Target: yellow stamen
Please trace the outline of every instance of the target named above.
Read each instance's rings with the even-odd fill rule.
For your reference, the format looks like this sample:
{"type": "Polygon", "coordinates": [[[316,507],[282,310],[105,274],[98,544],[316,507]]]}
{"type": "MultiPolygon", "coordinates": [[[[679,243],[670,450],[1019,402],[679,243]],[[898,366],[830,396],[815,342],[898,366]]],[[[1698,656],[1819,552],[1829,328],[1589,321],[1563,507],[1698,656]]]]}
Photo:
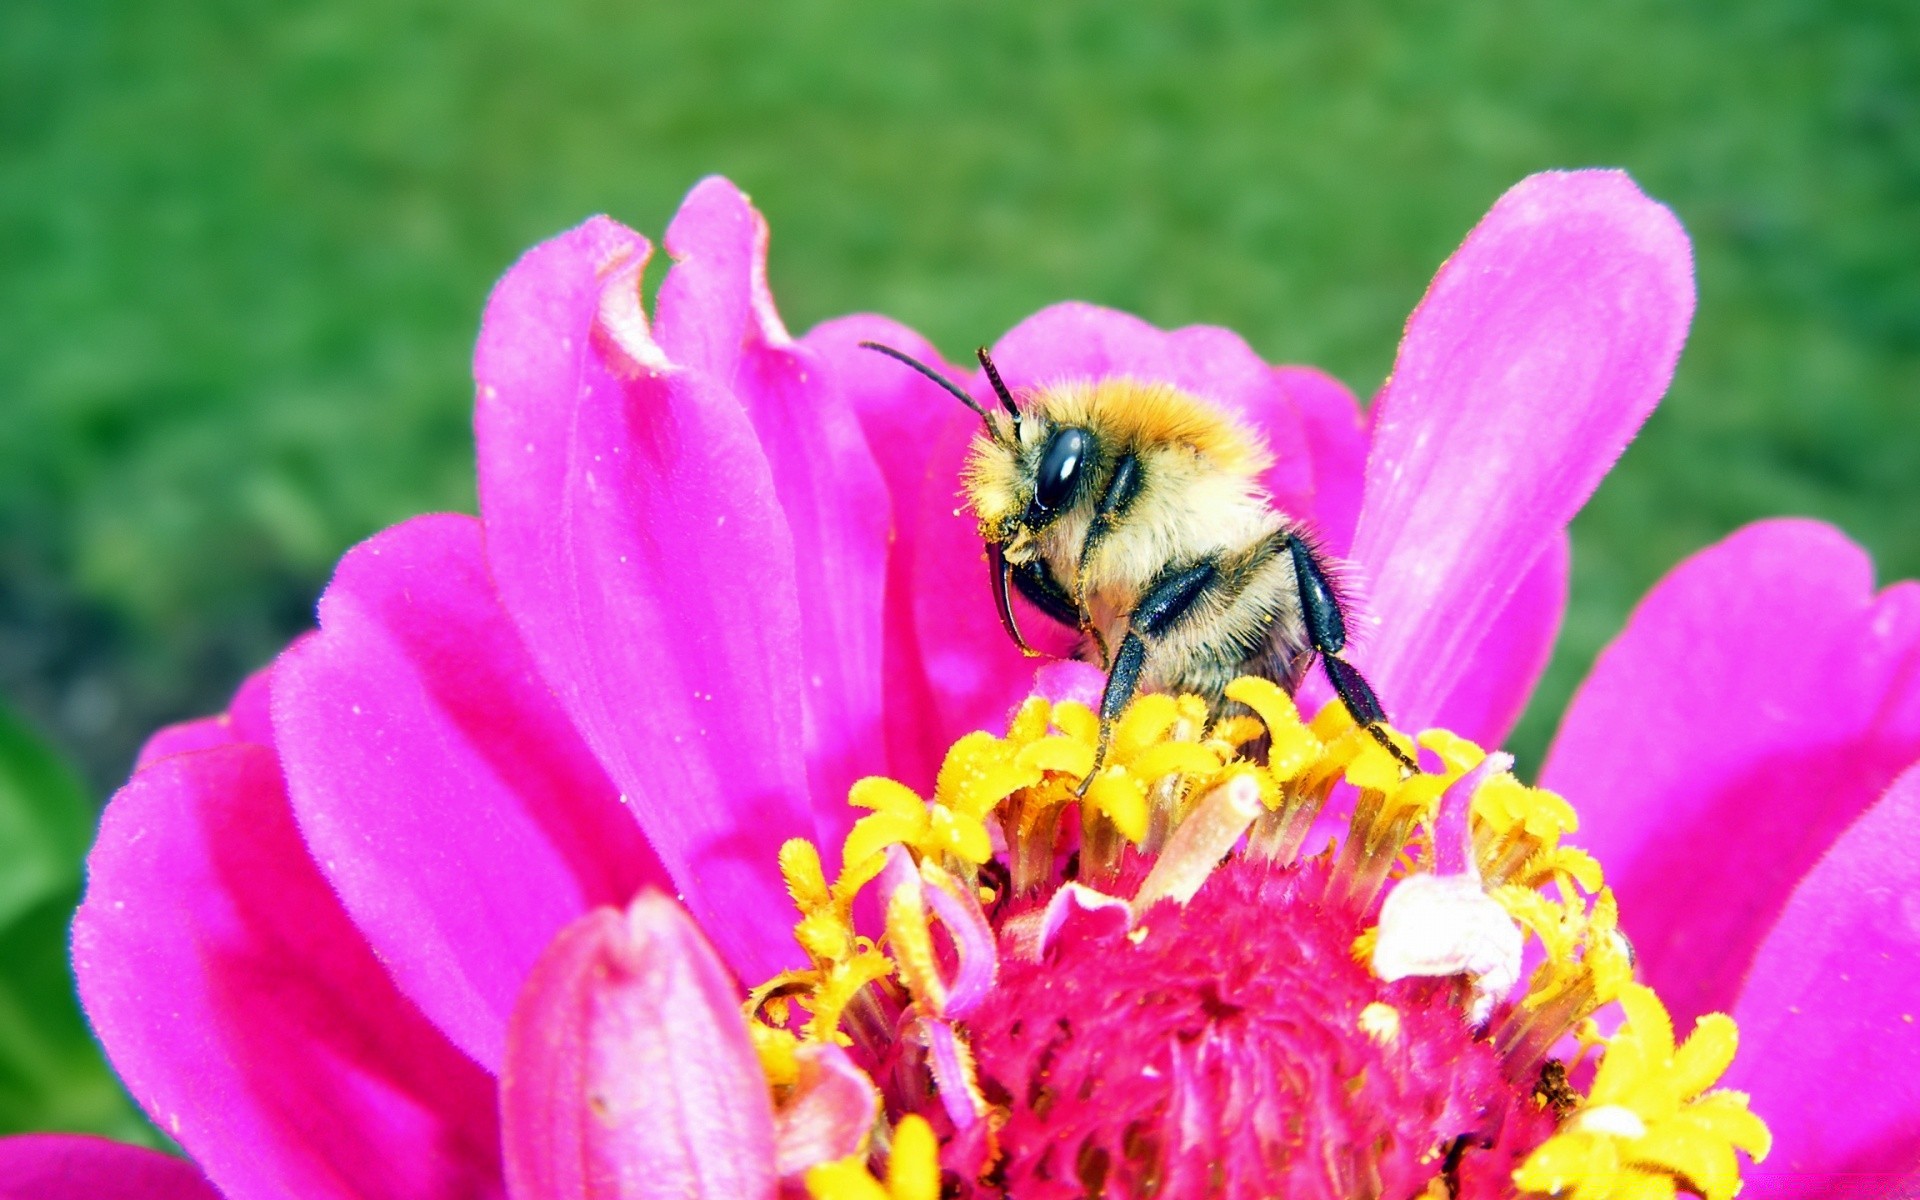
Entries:
{"type": "Polygon", "coordinates": [[[903,886],[896,889],[888,901],[886,912],[887,942],[902,984],[923,1007],[936,1015],[944,1011],[947,993],[932,938],[923,897],[918,886],[903,886]]]}
{"type": "MultiPolygon", "coordinates": [[[[1437,803],[1447,787],[1488,758],[1480,746],[1441,730],[1424,731],[1418,741],[1443,767],[1411,774],[1336,702],[1305,723],[1291,697],[1271,680],[1240,679],[1225,694],[1252,712],[1210,722],[1198,697],[1142,696],[1114,723],[1108,756],[1090,780],[1101,723],[1085,705],[1031,698],[1016,713],[1005,738],[969,733],[947,753],[930,799],[888,779],[861,779],[849,800],[867,811],[843,844],[841,876],[830,884],[816,849],[801,841],[782,848],[781,868],[799,914],[794,934],[811,962],[755,988],[747,1004],[752,1040],[775,1096],[793,1085],[810,1043],[950,1038],[933,1070],[960,1077],[935,1082],[944,1099],[963,1090],[977,1113],[988,1108],[972,1077],[966,1026],[946,1015],[949,984],[931,926],[936,917],[922,888],[902,887],[886,899],[884,944],[859,936],[851,920],[855,897],[889,863],[909,862],[927,885],[968,899],[993,878],[978,871],[1002,844],[1012,894],[1031,894],[1057,879],[1061,837],[1078,807],[1078,885],[1101,888],[1117,878],[1130,844],[1153,863],[1129,905],[1136,920],[1156,901],[1187,902],[1244,835],[1250,853],[1291,865],[1333,789],[1344,781],[1358,790],[1351,827],[1325,865],[1328,902],[1367,910],[1388,878],[1438,870],[1437,803]],[[1242,753],[1253,742],[1267,744],[1264,762],[1242,753]]],[[[1487,1033],[1512,1078],[1529,1086],[1548,1069],[1560,1080],[1591,1051],[1601,1054],[1591,1094],[1572,1111],[1564,1084],[1551,1101],[1565,1120],[1513,1177],[1520,1188],[1568,1200],[1665,1200],[1684,1187],[1710,1200],[1728,1200],[1739,1187],[1737,1151],[1762,1158],[1769,1136],[1741,1094],[1712,1087],[1730,1063],[1736,1038],[1729,1018],[1710,1015],[1677,1047],[1666,1012],[1651,991],[1635,983],[1614,900],[1593,857],[1561,842],[1578,824],[1565,799],[1501,773],[1489,774],[1468,803],[1469,837],[1484,892],[1543,946],[1545,959],[1487,1033]],[[1612,1039],[1600,1038],[1592,1014],[1618,999],[1627,1021],[1612,1039]],[[1573,1063],[1546,1061],[1569,1034],[1581,1041],[1573,1063]]],[[[883,1179],[859,1156],[813,1169],[805,1183],[814,1200],[936,1200],[941,1185],[933,1130],[911,1115],[896,1128],[883,1179]]],[[[1400,1036],[1400,1013],[1379,1002],[1356,1014],[1360,1031],[1383,1044],[1400,1036]]],[[[1381,938],[1373,928],[1355,942],[1356,956],[1370,962],[1381,938]]],[[[1416,742],[1390,729],[1391,741],[1411,756],[1416,742]]]]}
{"type": "Polygon", "coordinates": [[[1725,1089],[1708,1090],[1730,1064],[1738,1037],[1732,1020],[1721,1013],[1702,1017],[1685,1043],[1676,1048],[1670,1016],[1650,988],[1627,983],[1618,995],[1626,1020],[1608,1044],[1594,1079],[1592,1094],[1553,1137],[1534,1151],[1513,1177],[1521,1189],[1570,1200],[1608,1200],[1646,1195],[1672,1195],[1683,1185],[1708,1200],[1731,1200],[1741,1187],[1736,1149],[1758,1162],[1768,1154],[1772,1140],[1763,1122],[1749,1111],[1745,1094],[1725,1089]]]}
{"type": "Polygon", "coordinates": [[[874,1177],[862,1155],[812,1167],[804,1179],[811,1200],[938,1200],[941,1180],[937,1141],[929,1123],[919,1115],[909,1114],[895,1127],[884,1182],[874,1177]]]}

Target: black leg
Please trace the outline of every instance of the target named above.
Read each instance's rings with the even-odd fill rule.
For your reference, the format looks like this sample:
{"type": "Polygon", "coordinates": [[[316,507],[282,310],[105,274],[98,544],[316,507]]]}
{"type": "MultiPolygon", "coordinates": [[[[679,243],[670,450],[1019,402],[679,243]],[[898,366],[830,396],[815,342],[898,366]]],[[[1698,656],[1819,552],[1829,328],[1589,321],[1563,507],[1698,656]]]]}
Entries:
{"type": "Polygon", "coordinates": [[[1418,763],[1390,739],[1385,730],[1386,715],[1374,691],[1357,669],[1338,657],[1347,642],[1344,616],[1324,571],[1303,538],[1296,535],[1290,541],[1303,620],[1312,650],[1319,654],[1332,687],[1356,723],[1363,728],[1408,771],[1418,773],[1418,763]]]}
{"type": "Polygon", "coordinates": [[[1130,630],[1122,639],[1104,689],[1099,714],[1100,732],[1094,764],[1076,791],[1082,796],[1103,767],[1110,743],[1114,723],[1137,692],[1145,661],[1146,644],[1137,633],[1130,630]]]}
{"type": "MultiPolygon", "coordinates": [[[[1083,579],[1094,552],[1139,493],[1144,483],[1144,471],[1135,455],[1127,454],[1117,462],[1098,501],[1081,548],[1078,570],[1079,576],[1083,579]]],[[[1076,580],[1076,595],[1082,585],[1076,580]]]]}
{"type": "Polygon", "coordinates": [[[1102,699],[1100,715],[1100,737],[1094,765],[1079,789],[1081,796],[1101,769],[1109,748],[1113,723],[1137,692],[1150,638],[1157,637],[1175,626],[1219,579],[1219,571],[1212,562],[1204,562],[1190,566],[1170,569],[1157,578],[1129,616],[1129,629],[1116,652],[1102,699]]]}

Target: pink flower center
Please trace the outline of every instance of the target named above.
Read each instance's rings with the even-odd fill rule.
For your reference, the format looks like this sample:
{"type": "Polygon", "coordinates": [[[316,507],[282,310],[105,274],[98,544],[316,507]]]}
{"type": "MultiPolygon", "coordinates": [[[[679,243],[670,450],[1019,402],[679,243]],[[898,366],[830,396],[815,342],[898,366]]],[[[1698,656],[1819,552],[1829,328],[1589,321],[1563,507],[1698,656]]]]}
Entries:
{"type": "Polygon", "coordinates": [[[780,856],[811,965],[767,980],[749,999],[750,1028],[781,1110],[808,1108],[805,1054],[842,1049],[869,1081],[880,1116],[871,1149],[806,1170],[814,1200],[1117,1197],[1490,1200],[1523,1191],[1575,1200],[1668,1193],[1681,1184],[1727,1200],[1736,1148],[1764,1155],[1767,1135],[1738,1094],[1707,1089],[1732,1055],[1732,1022],[1712,1017],[1680,1048],[1657,997],[1633,981],[1612,898],[1592,857],[1560,841],[1576,820],[1565,800],[1515,780],[1510,759],[1434,729],[1385,749],[1333,704],[1307,725],[1277,684],[1243,678],[1227,694],[1254,714],[1211,719],[1196,697],[1142,696],[1111,729],[1111,752],[1096,770],[1095,746],[1106,732],[1085,705],[1029,699],[1002,738],[969,733],[945,756],[931,800],[885,778],[857,782],[849,801],[867,812],[843,842],[843,874],[830,883],[811,843],[789,841],[780,856]],[[855,902],[865,893],[880,903],[882,936],[862,933],[855,902]],[[1626,1013],[1622,1031],[1602,1037],[1592,1014],[1617,999],[1626,1013]],[[1324,851],[1322,820],[1337,798],[1344,828],[1324,851]],[[1521,986],[1523,935],[1539,941],[1541,958],[1521,986]],[[1615,1109],[1632,1111],[1639,1126],[1600,1119],[1615,1109]],[[869,1156],[887,1161],[884,1186],[869,1171],[869,1156]]]}
{"type": "MultiPolygon", "coordinates": [[[[1117,922],[1063,929],[1039,960],[1019,955],[1004,937],[998,983],[966,1021],[984,1097],[1007,1114],[998,1136],[1001,1161],[972,1196],[1282,1196],[1333,1200],[1360,1195],[1417,1196],[1443,1159],[1463,1188],[1481,1174],[1504,1184],[1517,1160],[1549,1133],[1551,1121],[1524,1089],[1505,1079],[1497,1053],[1464,1023],[1453,980],[1411,979],[1385,984],[1351,954],[1363,922],[1323,903],[1328,867],[1323,860],[1295,869],[1236,855],[1214,872],[1186,906],[1166,900],[1146,911],[1130,932],[1117,922]]],[[[1148,863],[1135,858],[1120,890],[1133,893],[1148,863]]]]}

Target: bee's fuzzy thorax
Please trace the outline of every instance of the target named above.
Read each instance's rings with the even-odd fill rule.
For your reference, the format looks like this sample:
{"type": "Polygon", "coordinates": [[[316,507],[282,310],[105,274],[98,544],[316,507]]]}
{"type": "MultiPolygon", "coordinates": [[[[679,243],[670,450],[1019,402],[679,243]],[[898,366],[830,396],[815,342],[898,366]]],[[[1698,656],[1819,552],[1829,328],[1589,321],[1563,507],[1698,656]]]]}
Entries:
{"type": "Polygon", "coordinates": [[[1034,462],[1051,430],[1066,427],[1088,428],[1113,453],[1137,452],[1155,447],[1188,449],[1205,462],[1210,475],[1245,480],[1249,485],[1274,461],[1262,438],[1213,405],[1167,384],[1119,377],[1095,381],[1069,381],[1024,391],[1022,398],[1023,421],[1017,442],[998,431],[976,436],[962,480],[967,498],[988,541],[1006,541],[1008,523],[1021,516],[1029,503],[1034,462]]]}
{"type": "Polygon", "coordinates": [[[1056,425],[1085,425],[1127,450],[1159,445],[1183,445],[1195,450],[1217,471],[1256,477],[1273,462],[1263,440],[1216,407],[1169,385],[1123,377],[1095,382],[1074,382],[1041,389],[1030,396],[1029,405],[1056,425]]]}

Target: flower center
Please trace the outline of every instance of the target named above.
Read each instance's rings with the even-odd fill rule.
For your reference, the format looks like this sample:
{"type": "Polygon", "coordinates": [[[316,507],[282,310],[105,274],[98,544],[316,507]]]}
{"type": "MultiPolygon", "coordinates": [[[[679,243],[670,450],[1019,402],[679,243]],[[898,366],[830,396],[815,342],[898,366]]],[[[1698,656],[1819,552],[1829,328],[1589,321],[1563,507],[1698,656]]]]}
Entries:
{"type": "Polygon", "coordinates": [[[829,884],[814,846],[790,841],[780,861],[801,916],[795,934],[813,964],[756,988],[746,1007],[777,1106],[803,1101],[802,1051],[812,1042],[843,1045],[883,1100],[870,1157],[890,1159],[881,1184],[860,1155],[809,1171],[806,1186],[821,1200],[941,1195],[1022,1197],[1498,1197],[1520,1190],[1584,1200],[1689,1187],[1713,1200],[1738,1187],[1733,1148],[1763,1156],[1767,1134],[1738,1093],[1707,1090],[1732,1058],[1732,1021],[1714,1015],[1677,1049],[1660,1002],[1636,983],[1597,862],[1561,842],[1575,815],[1561,798],[1517,783],[1509,759],[1437,730],[1387,751],[1333,704],[1308,726],[1275,684],[1243,678],[1227,694],[1250,714],[1213,720],[1196,697],[1142,696],[1118,721],[1105,762],[1091,779],[1100,724],[1084,705],[1028,700],[1003,738],[971,733],[952,748],[929,801],[889,779],[861,780],[849,799],[869,811],[845,841],[842,876],[829,884]],[[877,941],[855,929],[855,900],[866,890],[880,900],[885,932],[877,941]],[[1324,852],[1306,853],[1334,803],[1352,817],[1324,852]],[[1522,928],[1540,942],[1545,959],[1519,989],[1522,928]],[[1626,1019],[1612,1039],[1600,1038],[1592,1014],[1618,999],[1626,1019]],[[1404,770],[1423,747],[1435,770],[1404,770]]]}
{"type": "Polygon", "coordinates": [[[1327,863],[1290,867],[1237,855],[1221,866],[1185,905],[1167,899],[1147,910],[1130,932],[1116,924],[1062,933],[1041,960],[1003,952],[997,985],[968,1022],[982,1094],[1006,1115],[999,1133],[1002,1161],[976,1195],[1414,1196],[1440,1172],[1504,1175],[1550,1131],[1530,1088],[1507,1080],[1496,1052],[1461,1020],[1454,982],[1411,978],[1386,984],[1351,954],[1362,923],[1325,903],[1327,863]]]}

